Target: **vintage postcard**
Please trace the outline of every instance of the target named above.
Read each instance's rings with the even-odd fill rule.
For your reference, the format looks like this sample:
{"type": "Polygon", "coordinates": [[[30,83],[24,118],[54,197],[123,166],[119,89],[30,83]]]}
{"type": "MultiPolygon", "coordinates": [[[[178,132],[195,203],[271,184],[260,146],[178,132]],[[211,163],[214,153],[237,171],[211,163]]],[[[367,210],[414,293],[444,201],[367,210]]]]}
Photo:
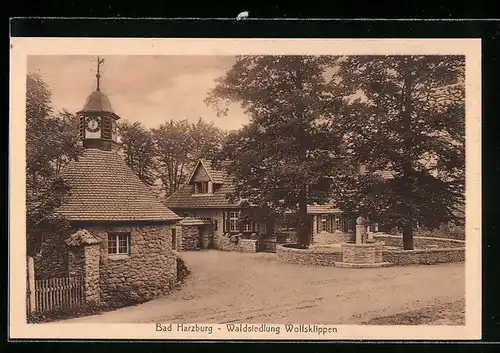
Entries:
{"type": "Polygon", "coordinates": [[[11,339],[308,340],[460,340],[481,339],[481,39],[173,39],[11,38],[9,332],[11,339]]]}

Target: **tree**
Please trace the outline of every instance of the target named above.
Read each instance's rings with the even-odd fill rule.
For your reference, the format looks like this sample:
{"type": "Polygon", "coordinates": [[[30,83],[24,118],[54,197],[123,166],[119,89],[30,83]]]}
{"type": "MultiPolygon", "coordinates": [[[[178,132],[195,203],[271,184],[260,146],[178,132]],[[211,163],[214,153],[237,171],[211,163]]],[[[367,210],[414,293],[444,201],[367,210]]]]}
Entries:
{"type": "Polygon", "coordinates": [[[176,121],[172,120],[160,125],[157,129],[152,129],[152,133],[156,146],[158,166],[158,173],[165,191],[166,197],[177,190],[184,181],[186,169],[189,162],[188,154],[191,147],[190,125],[186,120],[176,121]]]}
{"type": "Polygon", "coordinates": [[[214,126],[214,124],[205,122],[201,117],[197,123],[191,125],[190,133],[192,144],[191,148],[188,152],[189,159],[194,163],[198,160],[203,158],[210,159],[219,151],[226,136],[226,133],[222,130],[214,126]]]}
{"type": "Polygon", "coordinates": [[[244,200],[261,211],[264,217],[281,214],[286,210],[292,210],[299,216],[298,232],[300,246],[305,247],[309,246],[311,229],[307,209],[307,203],[325,202],[330,199],[340,154],[340,144],[343,131],[343,93],[337,89],[335,74],[327,70],[334,65],[337,58],[308,56],[245,56],[239,58],[230,70],[218,80],[217,85],[204,102],[215,106],[219,114],[226,115],[228,111],[223,102],[239,102],[250,117],[250,123],[237,132],[229,135],[218,160],[226,160],[228,171],[235,181],[235,190],[232,196],[244,200]]]}
{"type": "Polygon", "coordinates": [[[168,196],[177,190],[185,181],[187,175],[195,165],[198,160],[204,158],[211,159],[215,152],[219,150],[224,139],[225,135],[222,130],[215,127],[213,123],[207,123],[201,117],[196,124],[192,124],[185,120],[176,121],[172,120],[160,125],[157,129],[152,129],[152,133],[156,147],[159,176],[165,189],[166,196],[168,196]]]}
{"type": "Polygon", "coordinates": [[[341,201],[342,207],[370,214],[371,218],[403,230],[404,249],[413,249],[413,229],[417,223],[422,226],[434,228],[441,222],[452,220],[460,221],[455,212],[463,203],[465,161],[464,154],[464,57],[456,56],[352,56],[342,61],[339,73],[343,83],[358,91],[358,99],[351,102],[351,109],[356,112],[351,131],[346,136],[345,144],[348,154],[344,160],[353,166],[363,166],[364,174],[354,173],[343,181],[344,196],[341,201]],[[380,176],[380,171],[390,171],[393,176],[387,179],[380,176]]]}
{"type": "Polygon", "coordinates": [[[26,193],[27,221],[26,225],[27,235],[27,254],[32,255],[40,251],[40,247],[45,236],[61,234],[68,227],[68,223],[56,214],[55,210],[60,206],[62,199],[69,191],[68,185],[59,176],[60,171],[69,161],[77,158],[82,150],[79,139],[76,117],[66,111],[54,114],[51,104],[51,92],[46,83],[37,74],[27,74],[26,108],[26,193]]]}
{"type": "Polygon", "coordinates": [[[123,121],[118,124],[118,131],[120,135],[121,147],[126,163],[139,178],[143,182],[149,186],[153,185],[156,181],[155,160],[156,153],[153,135],[150,130],[144,128],[140,122],[131,123],[127,121],[123,121]]]}

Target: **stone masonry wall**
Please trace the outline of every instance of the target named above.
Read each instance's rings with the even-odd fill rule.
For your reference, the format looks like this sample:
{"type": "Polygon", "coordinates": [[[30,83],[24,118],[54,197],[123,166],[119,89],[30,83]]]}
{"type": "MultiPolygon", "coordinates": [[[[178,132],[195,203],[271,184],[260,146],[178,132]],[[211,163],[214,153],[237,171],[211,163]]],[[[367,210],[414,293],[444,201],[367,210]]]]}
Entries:
{"type": "Polygon", "coordinates": [[[177,266],[176,257],[171,248],[171,229],[175,226],[172,224],[165,225],[125,226],[104,226],[86,227],[93,235],[101,239],[99,266],[100,270],[100,284],[102,291],[102,297],[104,301],[112,301],[118,297],[126,297],[136,299],[150,299],[168,293],[176,283],[177,278],[177,266]],[[107,232],[131,232],[130,247],[130,255],[108,255],[107,232]]]}
{"type": "Polygon", "coordinates": [[[368,263],[375,263],[375,244],[342,244],[342,262],[347,263],[354,263],[352,264],[361,263],[365,264],[368,263]]]}
{"type": "Polygon", "coordinates": [[[84,274],[84,284],[85,300],[88,302],[100,302],[101,298],[100,277],[100,244],[95,244],[93,245],[88,245],[84,247],[84,274]]]}
{"type": "Polygon", "coordinates": [[[178,251],[195,251],[200,249],[199,242],[200,235],[199,230],[199,226],[193,225],[181,225],[181,231],[178,235],[178,251]]]}
{"type": "Polygon", "coordinates": [[[379,242],[378,242],[376,243],[375,244],[375,263],[379,263],[383,262],[383,243],[379,242]]]}
{"type": "Polygon", "coordinates": [[[415,250],[383,250],[383,258],[384,262],[389,262],[401,266],[405,266],[415,264],[425,264],[429,265],[434,264],[441,263],[460,262],[465,261],[465,248],[449,248],[447,249],[437,249],[415,250]]]}
{"type": "Polygon", "coordinates": [[[318,249],[296,249],[288,247],[285,245],[277,245],[276,250],[277,260],[281,262],[304,265],[327,266],[334,266],[335,262],[340,262],[342,256],[340,252],[322,251],[318,249]]]}
{"type": "MultiPolygon", "coordinates": [[[[371,251],[368,257],[375,256],[375,263],[386,262],[399,266],[404,266],[416,264],[426,264],[430,265],[440,263],[460,262],[465,261],[465,248],[432,249],[418,250],[386,250],[378,243],[373,253],[371,251]]],[[[322,251],[318,248],[300,249],[291,248],[286,245],[277,245],[276,252],[278,261],[296,264],[311,265],[334,266],[336,262],[344,262],[341,252],[330,252],[322,251]]],[[[367,261],[366,259],[362,260],[358,256],[357,261],[367,261]]],[[[346,249],[343,246],[344,254],[346,249]]]]}
{"type": "Polygon", "coordinates": [[[225,251],[242,252],[258,252],[258,240],[250,239],[238,239],[237,243],[232,242],[229,234],[221,235],[214,235],[214,247],[219,250],[225,251]]]}
{"type": "Polygon", "coordinates": [[[238,244],[239,246],[239,250],[237,251],[244,252],[249,252],[254,253],[258,251],[258,240],[250,239],[239,239],[238,244]]]}
{"type": "Polygon", "coordinates": [[[100,272],[99,268],[100,262],[100,247],[97,243],[92,245],[74,247],[69,247],[68,252],[68,270],[70,276],[79,277],[83,279],[85,300],[88,302],[100,302],[101,298],[100,277],[100,272]]]}
{"type": "Polygon", "coordinates": [[[175,245],[172,250],[180,250],[180,246],[182,234],[182,226],[179,224],[172,228],[175,229],[176,237],[176,241],[175,245]]]}
{"type": "Polygon", "coordinates": [[[214,234],[214,248],[224,251],[237,251],[237,245],[231,241],[230,236],[229,234],[214,234]]]}

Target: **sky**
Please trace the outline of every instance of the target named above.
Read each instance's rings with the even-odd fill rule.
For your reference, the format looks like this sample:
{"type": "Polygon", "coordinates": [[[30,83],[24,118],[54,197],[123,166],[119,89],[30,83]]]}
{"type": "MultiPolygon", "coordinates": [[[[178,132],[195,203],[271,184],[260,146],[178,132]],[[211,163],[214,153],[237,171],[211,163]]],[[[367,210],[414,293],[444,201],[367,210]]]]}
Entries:
{"type": "MultiPolygon", "coordinates": [[[[110,99],[114,112],[122,118],[132,122],[138,121],[148,128],[153,128],[171,119],[176,120],[186,119],[194,124],[201,117],[207,121],[211,121],[220,128],[227,130],[238,129],[249,121],[239,104],[231,104],[228,116],[218,118],[213,107],[206,105],[203,101],[211,89],[215,87],[215,79],[224,75],[236,60],[234,56],[191,56],[105,56],[101,69],[100,89],[110,99]]],[[[55,56],[45,55],[28,57],[27,72],[39,74],[48,85],[52,93],[52,104],[56,110],[65,109],[74,113],[82,108],[88,95],[96,89],[96,75],[97,57],[91,56],[55,56]]]]}

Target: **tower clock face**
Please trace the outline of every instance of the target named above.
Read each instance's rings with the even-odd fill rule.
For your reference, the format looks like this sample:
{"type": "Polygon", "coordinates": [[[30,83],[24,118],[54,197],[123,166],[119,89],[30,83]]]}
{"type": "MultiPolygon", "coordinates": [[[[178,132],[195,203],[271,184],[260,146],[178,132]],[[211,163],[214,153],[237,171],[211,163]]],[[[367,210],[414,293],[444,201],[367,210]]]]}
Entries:
{"type": "Polygon", "coordinates": [[[88,132],[95,133],[99,131],[100,129],[101,122],[99,117],[88,117],[86,120],[86,129],[88,132]]]}

